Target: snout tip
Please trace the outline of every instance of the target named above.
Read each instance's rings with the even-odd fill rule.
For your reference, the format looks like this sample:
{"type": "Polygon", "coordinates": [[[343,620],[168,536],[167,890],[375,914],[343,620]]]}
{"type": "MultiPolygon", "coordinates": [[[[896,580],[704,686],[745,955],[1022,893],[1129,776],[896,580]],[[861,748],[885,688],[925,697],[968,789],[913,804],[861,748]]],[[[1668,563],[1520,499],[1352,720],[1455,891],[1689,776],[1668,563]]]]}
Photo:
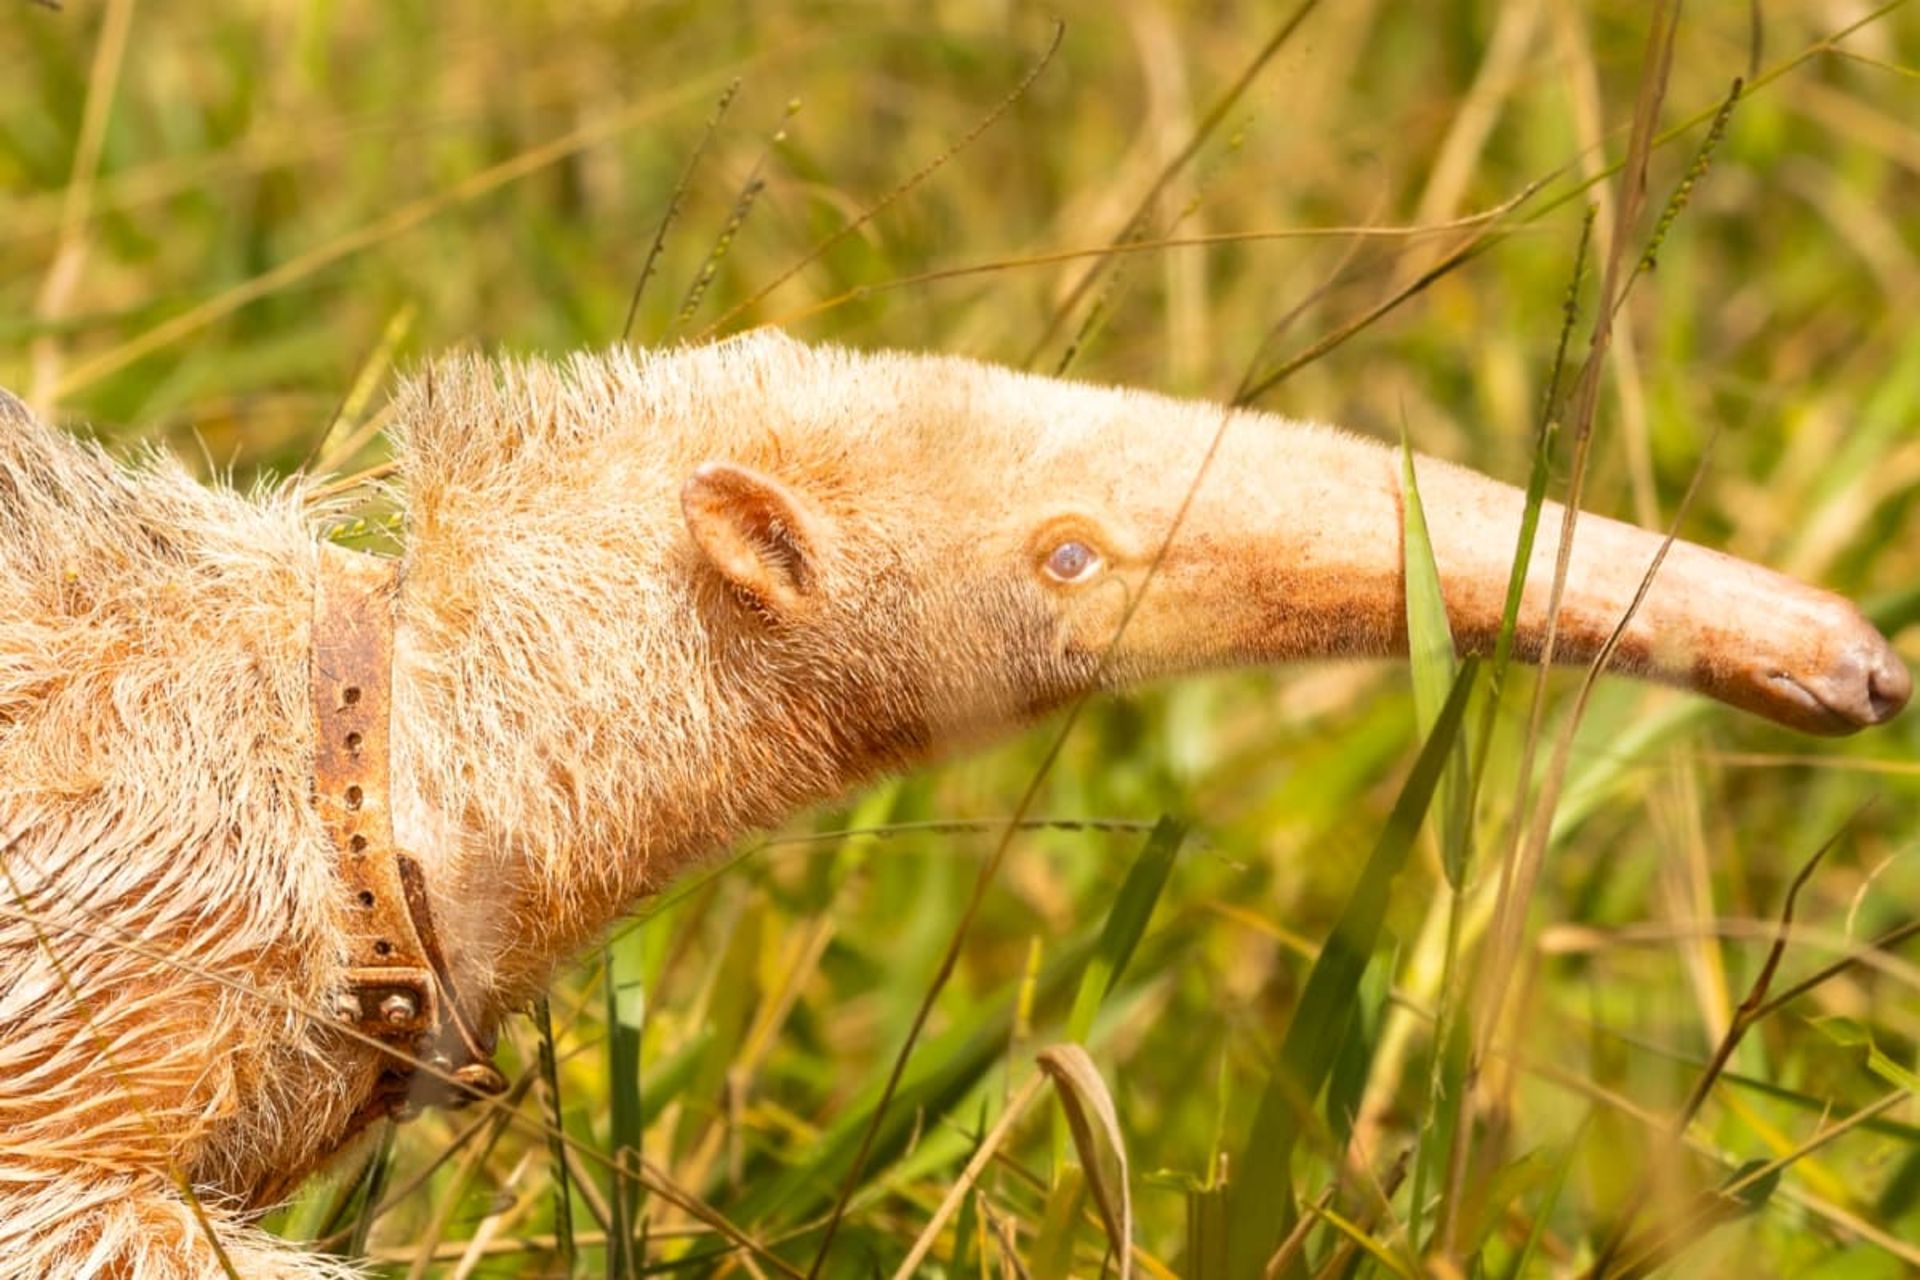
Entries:
{"type": "Polygon", "coordinates": [[[1882,636],[1862,620],[1863,634],[1835,647],[1833,658],[1823,671],[1803,674],[1777,672],[1772,678],[1784,697],[1800,704],[1813,722],[1806,726],[1839,735],[1888,722],[1906,706],[1912,694],[1913,678],[1905,663],[1882,636]]]}
{"type": "Polygon", "coordinates": [[[1902,711],[1910,699],[1913,688],[1913,677],[1905,663],[1889,645],[1880,645],[1880,653],[1869,673],[1869,688],[1868,705],[1870,717],[1867,723],[1874,724],[1885,722],[1902,711]]]}

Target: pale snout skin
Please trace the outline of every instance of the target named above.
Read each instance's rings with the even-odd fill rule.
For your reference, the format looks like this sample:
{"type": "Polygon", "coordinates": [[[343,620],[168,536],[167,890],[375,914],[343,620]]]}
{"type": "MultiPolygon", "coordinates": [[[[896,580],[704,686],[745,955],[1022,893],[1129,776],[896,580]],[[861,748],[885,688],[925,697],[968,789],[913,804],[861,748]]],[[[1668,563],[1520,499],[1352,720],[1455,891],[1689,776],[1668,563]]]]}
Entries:
{"type": "MultiPolygon", "coordinates": [[[[1882,723],[1902,709],[1912,692],[1911,674],[1883,636],[1850,601],[1748,562],[1677,539],[1670,546],[1620,641],[1613,667],[1687,687],[1800,731],[1841,735],[1882,723]]],[[[1450,467],[1423,467],[1422,485],[1450,615],[1465,647],[1490,651],[1498,629],[1523,498],[1518,492],[1450,467]]],[[[1626,612],[1650,570],[1665,536],[1602,517],[1583,514],[1577,525],[1556,646],[1568,662],[1590,662],[1626,612]]],[[[1544,639],[1562,510],[1551,503],[1536,541],[1516,639],[1523,655],[1536,656],[1544,639]]]]}
{"type": "MultiPolygon", "coordinates": [[[[1264,415],[1234,415],[1150,579],[1146,571],[1174,513],[1161,500],[1152,518],[1112,534],[1109,571],[1129,584],[1097,604],[1097,582],[1080,608],[1085,640],[1112,634],[1129,598],[1143,590],[1113,652],[1117,681],[1221,665],[1406,652],[1402,479],[1398,454],[1377,443],[1264,415]]],[[[1577,522],[1555,641],[1556,663],[1588,664],[1633,608],[1608,669],[1690,689],[1800,731],[1836,736],[1883,723],[1905,707],[1913,677],[1887,641],[1849,600],[1753,564],[1676,538],[1636,609],[1633,604],[1666,536],[1586,513],[1577,522]]],[[[1490,653],[1498,634],[1525,503],[1520,489],[1424,456],[1416,461],[1417,480],[1456,645],[1464,653],[1490,653]]],[[[1550,501],[1542,511],[1517,625],[1516,653],[1535,659],[1544,645],[1563,509],[1550,501]]],[[[1185,473],[1198,476],[1191,445],[1182,451],[1185,473]]],[[[1162,490],[1182,466],[1176,463],[1157,478],[1162,490]]]]}

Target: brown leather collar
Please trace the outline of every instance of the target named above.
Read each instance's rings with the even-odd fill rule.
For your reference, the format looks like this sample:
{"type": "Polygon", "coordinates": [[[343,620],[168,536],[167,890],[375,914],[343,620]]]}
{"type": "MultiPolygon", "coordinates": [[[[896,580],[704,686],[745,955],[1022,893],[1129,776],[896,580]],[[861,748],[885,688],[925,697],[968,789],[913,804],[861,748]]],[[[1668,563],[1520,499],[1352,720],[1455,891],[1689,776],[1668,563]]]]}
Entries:
{"type": "Polygon", "coordinates": [[[493,1036],[477,1034],[452,982],[434,927],[421,865],[396,845],[390,793],[391,683],[397,574],[393,561],[323,545],[311,632],[310,696],[316,733],[313,801],[336,852],[348,944],[347,966],[335,1011],[342,1021],[381,1043],[391,1059],[359,1124],[387,1114],[403,1118],[426,1106],[456,1106],[504,1091],[508,1083],[492,1063],[493,1036]],[[422,1061],[434,1069],[432,1079],[414,1079],[422,1061]]]}

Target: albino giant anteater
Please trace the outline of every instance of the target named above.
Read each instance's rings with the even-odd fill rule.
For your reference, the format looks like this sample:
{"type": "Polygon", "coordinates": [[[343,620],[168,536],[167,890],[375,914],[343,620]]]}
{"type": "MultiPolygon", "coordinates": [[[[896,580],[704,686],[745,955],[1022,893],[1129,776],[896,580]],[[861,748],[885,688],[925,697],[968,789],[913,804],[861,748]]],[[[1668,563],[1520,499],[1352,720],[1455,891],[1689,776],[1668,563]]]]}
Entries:
{"type": "MultiPolygon", "coordinates": [[[[408,1089],[495,1088],[484,1052],[493,1027],[623,910],[699,856],[873,776],[1029,723],[1087,690],[1212,667],[1404,648],[1397,459],[1381,446],[1270,416],[1013,374],[955,359],[847,353],[760,335],[699,349],[503,364],[462,358],[437,365],[402,390],[396,419],[407,528],[398,566],[328,545],[298,486],[252,496],[202,487],[165,460],[127,469],[0,401],[0,1275],[5,1280],[210,1280],[224,1274],[311,1279],[345,1273],[256,1232],[247,1222],[408,1089]],[[406,1078],[390,1047],[437,1062],[406,1078]]],[[[1908,697],[1909,674],[1852,605],[1754,566],[1680,543],[1625,633],[1615,664],[1813,732],[1842,732],[1887,719],[1908,697]]],[[[1453,625],[1464,649],[1486,649],[1495,635],[1523,500],[1514,490],[1445,464],[1422,461],[1419,474],[1453,625]]],[[[1580,522],[1557,653],[1587,661],[1627,608],[1660,539],[1596,517],[1580,522]]],[[[1521,619],[1522,650],[1541,644],[1555,540],[1543,535],[1521,619]]]]}

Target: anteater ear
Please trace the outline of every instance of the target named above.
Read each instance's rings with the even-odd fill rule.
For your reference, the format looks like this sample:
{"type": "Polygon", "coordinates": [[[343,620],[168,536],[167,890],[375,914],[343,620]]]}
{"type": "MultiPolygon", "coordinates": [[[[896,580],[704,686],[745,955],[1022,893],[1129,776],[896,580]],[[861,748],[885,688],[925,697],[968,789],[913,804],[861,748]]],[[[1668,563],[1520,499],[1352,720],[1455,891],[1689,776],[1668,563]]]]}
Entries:
{"type": "Polygon", "coordinates": [[[787,613],[803,611],[817,589],[819,562],[831,532],[826,521],[802,496],[769,476],[737,464],[708,461],[697,468],[685,483],[681,497],[686,522],[697,546],[719,573],[754,602],[771,611],[787,613]]]}

